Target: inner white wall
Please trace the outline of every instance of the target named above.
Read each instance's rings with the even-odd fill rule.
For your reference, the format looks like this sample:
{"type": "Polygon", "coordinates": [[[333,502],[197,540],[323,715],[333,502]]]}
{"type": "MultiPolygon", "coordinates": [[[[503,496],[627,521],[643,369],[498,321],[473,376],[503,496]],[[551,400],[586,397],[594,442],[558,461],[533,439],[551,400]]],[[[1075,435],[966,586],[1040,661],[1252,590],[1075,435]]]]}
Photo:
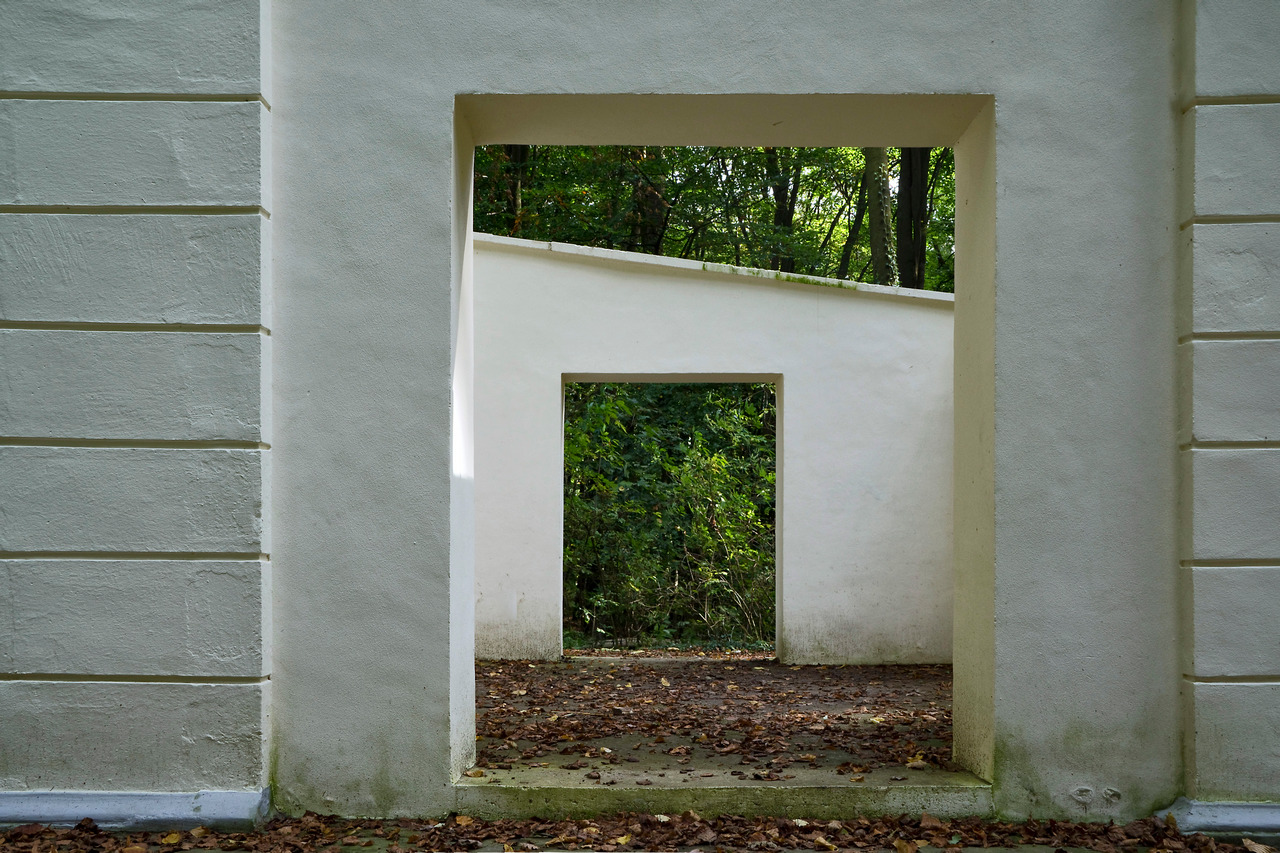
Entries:
{"type": "Polygon", "coordinates": [[[952,622],[952,296],[863,285],[856,289],[782,280],[773,273],[604,250],[475,235],[475,376],[476,652],[479,657],[556,658],[561,654],[563,489],[562,381],[657,380],[774,381],[780,390],[777,649],[782,660],[797,663],[917,663],[950,661],[952,622]]]}

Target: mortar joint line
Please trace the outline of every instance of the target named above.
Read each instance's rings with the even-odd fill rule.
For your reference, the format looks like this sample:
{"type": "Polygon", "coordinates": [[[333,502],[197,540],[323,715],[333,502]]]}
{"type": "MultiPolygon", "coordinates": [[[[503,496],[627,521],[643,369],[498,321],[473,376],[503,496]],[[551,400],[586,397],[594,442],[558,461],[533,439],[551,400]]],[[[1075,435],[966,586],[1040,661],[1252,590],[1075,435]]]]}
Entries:
{"type": "Polygon", "coordinates": [[[258,102],[267,107],[266,99],[259,93],[187,93],[165,92],[85,92],[0,90],[0,99],[9,100],[80,101],[108,102],[229,103],[245,103],[258,102]]]}
{"type": "Polygon", "coordinates": [[[203,215],[260,215],[270,219],[270,212],[261,204],[239,205],[105,205],[83,204],[0,204],[0,213],[27,214],[127,215],[169,215],[180,216],[203,215]]]}
{"type": "Polygon", "coordinates": [[[1183,103],[1180,111],[1184,114],[1199,106],[1235,106],[1268,105],[1280,104],[1280,94],[1248,94],[1232,96],[1194,96],[1183,103]]]}
{"type": "Polygon", "coordinates": [[[0,436],[0,446],[17,447],[79,448],[98,449],[185,449],[208,450],[270,450],[270,445],[266,442],[247,440],[128,439],[104,439],[44,437],[0,436]]]}
{"type": "Polygon", "coordinates": [[[1178,340],[1179,344],[1202,341],[1207,342],[1262,341],[1280,341],[1280,331],[1264,331],[1244,331],[1236,332],[1232,331],[1218,332],[1195,332],[1182,336],[1178,340]]]}
{"type": "Polygon", "coordinates": [[[1253,568],[1280,568],[1280,559],[1254,559],[1232,560],[1220,560],[1207,559],[1203,560],[1186,560],[1180,561],[1181,567],[1192,569],[1214,569],[1253,568]]]}
{"type": "Polygon", "coordinates": [[[114,332],[226,334],[260,334],[268,336],[272,333],[267,326],[248,324],[156,323],[42,321],[0,320],[0,331],[21,331],[26,330],[41,331],[106,332],[114,332]]]}
{"type": "Polygon", "coordinates": [[[1179,446],[1179,451],[1196,450],[1240,450],[1263,449],[1280,449],[1280,440],[1263,439],[1265,440],[1239,441],[1226,441],[1196,440],[1179,446]]]}
{"type": "Polygon", "coordinates": [[[1193,225],[1232,224],[1269,224],[1280,223],[1280,214],[1197,214],[1186,219],[1179,226],[1179,230],[1184,230],[1193,225]]]}
{"type": "Polygon", "coordinates": [[[261,552],[158,552],[102,551],[74,551],[33,550],[29,551],[0,551],[0,560],[11,561],[112,561],[145,562],[149,561],[192,562],[220,561],[225,562],[270,562],[270,554],[261,552]]]}
{"type": "Polygon", "coordinates": [[[142,684],[245,685],[264,684],[270,680],[270,675],[254,676],[192,676],[170,675],[126,675],[106,674],[102,675],[58,673],[21,672],[23,673],[0,673],[0,681],[14,682],[31,681],[73,683],[121,683],[142,684]]]}

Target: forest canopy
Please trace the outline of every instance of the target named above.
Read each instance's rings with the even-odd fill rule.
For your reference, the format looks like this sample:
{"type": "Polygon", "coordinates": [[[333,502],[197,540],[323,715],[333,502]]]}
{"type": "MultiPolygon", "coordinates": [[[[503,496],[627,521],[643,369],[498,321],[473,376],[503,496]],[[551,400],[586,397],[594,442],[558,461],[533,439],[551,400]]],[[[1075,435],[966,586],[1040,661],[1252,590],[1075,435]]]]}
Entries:
{"type": "MultiPolygon", "coordinates": [[[[475,149],[474,228],[485,233],[646,253],[814,276],[943,291],[954,290],[954,152],[945,148],[768,148],[495,145],[475,149]]],[[[564,551],[564,620],[566,645],[772,644],[774,634],[777,397],[771,384],[648,384],[602,383],[565,386],[564,551]]]]}
{"type": "Polygon", "coordinates": [[[474,227],[479,232],[640,252],[803,274],[943,291],[954,290],[955,156],[950,148],[819,148],[494,145],[476,148],[474,227]]]}

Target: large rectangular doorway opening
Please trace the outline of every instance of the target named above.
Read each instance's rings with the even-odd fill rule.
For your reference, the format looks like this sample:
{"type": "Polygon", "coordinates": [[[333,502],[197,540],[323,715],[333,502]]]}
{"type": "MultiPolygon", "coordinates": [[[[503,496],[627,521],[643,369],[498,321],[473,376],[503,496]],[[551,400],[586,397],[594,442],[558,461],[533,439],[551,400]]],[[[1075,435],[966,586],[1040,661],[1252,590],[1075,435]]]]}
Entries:
{"type": "MultiPolygon", "coordinates": [[[[876,487],[896,464],[907,480],[931,483],[946,510],[923,509],[892,528],[899,541],[916,545],[940,519],[948,552],[966,567],[946,576],[946,612],[930,608],[936,596],[907,571],[896,585],[881,582],[894,563],[871,548],[851,563],[795,544],[824,540],[810,531],[792,538],[779,523],[776,656],[734,659],[723,649],[700,649],[704,672],[682,676],[620,635],[593,655],[563,656],[565,601],[561,583],[537,585],[555,592],[555,647],[500,661],[481,659],[474,669],[479,761],[460,763],[459,802],[500,803],[503,811],[537,810],[541,789],[572,788],[591,800],[625,808],[640,794],[688,804],[733,801],[735,811],[786,808],[776,791],[836,788],[873,809],[893,810],[906,792],[936,787],[932,809],[982,810],[988,749],[990,590],[983,560],[984,503],[952,499],[953,483],[979,499],[986,478],[980,452],[940,474],[922,459],[954,441],[978,445],[988,349],[982,307],[989,302],[990,99],[980,96],[725,97],[653,97],[671,109],[633,137],[626,131],[646,98],[469,96],[459,99],[468,143],[491,144],[477,170],[505,161],[518,167],[486,190],[474,184],[476,173],[459,169],[475,202],[475,223],[504,221],[500,236],[468,236],[458,304],[465,332],[475,317],[475,470],[478,507],[485,477],[486,371],[484,329],[493,308],[480,283],[502,281],[513,317],[489,335],[521,353],[507,363],[511,386],[558,463],[563,459],[562,411],[555,411],[555,435],[544,428],[565,379],[741,373],[786,376],[788,400],[811,412],[801,446],[822,428],[867,436],[899,435],[873,420],[919,389],[917,368],[945,350],[947,406],[914,419],[941,429],[914,437],[915,455],[865,441],[859,450],[811,452],[786,461],[787,474],[828,485],[811,491],[808,504],[856,507],[872,530],[897,497],[876,487]],[[850,184],[816,245],[852,244],[848,262],[823,265],[796,242],[724,259],[700,244],[697,222],[676,223],[647,167],[665,156],[646,149],[681,142],[698,145],[757,144],[765,160],[805,157],[794,143],[926,146],[925,172],[954,153],[955,175],[948,213],[955,225],[945,241],[924,237],[926,263],[950,276],[947,284],[928,291],[831,279],[879,273],[878,261],[849,238],[860,207],[865,229],[876,205],[857,201],[861,181],[850,184]],[[630,154],[616,159],[635,174],[617,239],[565,245],[531,227],[539,217],[561,216],[581,189],[566,183],[539,204],[525,172],[533,147],[633,141],[630,154]],[[787,358],[807,336],[858,358],[873,350],[900,355],[905,367],[854,373],[869,385],[850,395],[787,358]],[[825,648],[816,626],[852,602],[868,612],[894,613],[900,632],[881,623],[825,648]],[[728,299],[714,322],[699,304],[656,317],[651,306],[672,298],[673,280],[700,276],[693,302],[715,291],[728,299]],[[957,697],[965,700],[952,747],[952,594],[970,622],[955,631],[957,697]],[[636,712],[663,705],[687,709],[686,717],[646,720],[636,712]],[[691,340],[715,355],[696,365],[677,356],[691,340]],[[915,595],[905,606],[886,605],[875,598],[886,589],[915,595]],[[951,390],[963,383],[975,392],[953,416],[951,390]],[[966,540],[952,542],[952,508],[965,518],[966,540]],[[543,366],[530,354],[548,341],[558,362],[543,366]],[[832,461],[862,464],[866,478],[833,471],[832,461]],[[946,655],[939,654],[919,626],[946,635],[946,655]],[[863,580],[851,586],[836,579],[853,565],[863,580]],[[699,748],[723,766],[697,768],[699,748]],[[956,318],[953,351],[951,314],[964,300],[967,320],[956,318]],[[495,725],[490,711],[504,706],[510,717],[495,725]],[[610,301],[596,298],[599,281],[607,281],[610,301]],[[943,332],[912,336],[913,323],[943,332]],[[679,248],[657,256],[658,238],[679,248]],[[702,106],[728,121],[708,124],[702,106]],[[865,676],[856,684],[842,681],[855,668],[865,676]],[[623,257],[626,252],[649,252],[651,261],[623,257]],[[923,677],[903,680],[904,666],[923,677]],[[810,305],[793,312],[786,299],[810,305]],[[922,319],[893,319],[898,310],[922,319]],[[785,608],[788,597],[807,606],[785,608]]],[[[513,552],[564,527],[563,470],[556,464],[555,524],[510,525],[502,533],[513,552]]],[[[520,625],[536,593],[485,591],[477,574],[477,615],[490,594],[506,614],[489,624],[520,625]]],[[[775,181],[766,189],[775,211],[803,193],[775,181]]],[[[657,177],[685,182],[697,169],[681,167],[657,177]]],[[[488,541],[477,512],[477,567],[488,541]]],[[[908,149],[889,149],[890,164],[902,168],[908,149]]],[[[806,515],[788,494],[792,526],[806,515]]],[[[476,650],[488,641],[477,618],[476,650]]],[[[881,207],[880,233],[895,214],[881,207]]],[[[507,416],[504,439],[522,424],[507,416]]],[[[459,759],[472,743],[458,736],[459,759]]]]}
{"type": "Polygon", "coordinates": [[[604,149],[506,145],[477,150],[476,219],[505,234],[477,238],[477,564],[476,761],[463,778],[485,786],[639,788],[700,791],[747,786],[805,789],[852,784],[876,789],[945,779],[956,771],[951,749],[950,577],[951,291],[954,285],[954,161],[951,149],[604,149]],[[796,384],[801,416],[794,450],[781,430],[782,365],[796,384]],[[794,464],[804,488],[788,523],[795,535],[787,561],[782,541],[784,467],[794,464]],[[725,369],[743,364],[776,372],[776,381],[735,382],[725,369]],[[821,273],[868,274],[879,263],[893,285],[825,278],[821,273]],[[549,433],[551,380],[558,381],[558,435],[549,433]],[[554,497],[548,487],[552,441],[562,464],[554,497]],[[520,491],[524,470],[544,483],[537,495],[520,491]],[[700,192],[697,211],[681,209],[678,198],[700,192]],[[896,214],[919,200],[920,223],[896,214]],[[769,269],[719,264],[748,259],[769,269]],[[551,525],[563,532],[552,557],[551,525]],[[892,241],[917,239],[917,253],[892,241]],[[873,252],[870,218],[882,243],[873,252]]]}

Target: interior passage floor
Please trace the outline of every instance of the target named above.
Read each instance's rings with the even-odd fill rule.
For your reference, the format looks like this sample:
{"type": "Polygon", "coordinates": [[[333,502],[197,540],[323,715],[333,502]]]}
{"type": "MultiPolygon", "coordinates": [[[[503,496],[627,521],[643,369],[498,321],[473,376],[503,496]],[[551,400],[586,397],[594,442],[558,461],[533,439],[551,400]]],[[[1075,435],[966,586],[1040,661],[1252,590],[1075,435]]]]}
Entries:
{"type": "Polygon", "coordinates": [[[659,656],[649,652],[617,656],[573,656],[556,662],[478,661],[476,665],[478,759],[471,778],[533,768],[562,772],[574,784],[690,784],[763,783],[822,777],[860,782],[869,774],[898,782],[951,769],[951,668],[947,666],[786,666],[765,655],[659,656]]]}

